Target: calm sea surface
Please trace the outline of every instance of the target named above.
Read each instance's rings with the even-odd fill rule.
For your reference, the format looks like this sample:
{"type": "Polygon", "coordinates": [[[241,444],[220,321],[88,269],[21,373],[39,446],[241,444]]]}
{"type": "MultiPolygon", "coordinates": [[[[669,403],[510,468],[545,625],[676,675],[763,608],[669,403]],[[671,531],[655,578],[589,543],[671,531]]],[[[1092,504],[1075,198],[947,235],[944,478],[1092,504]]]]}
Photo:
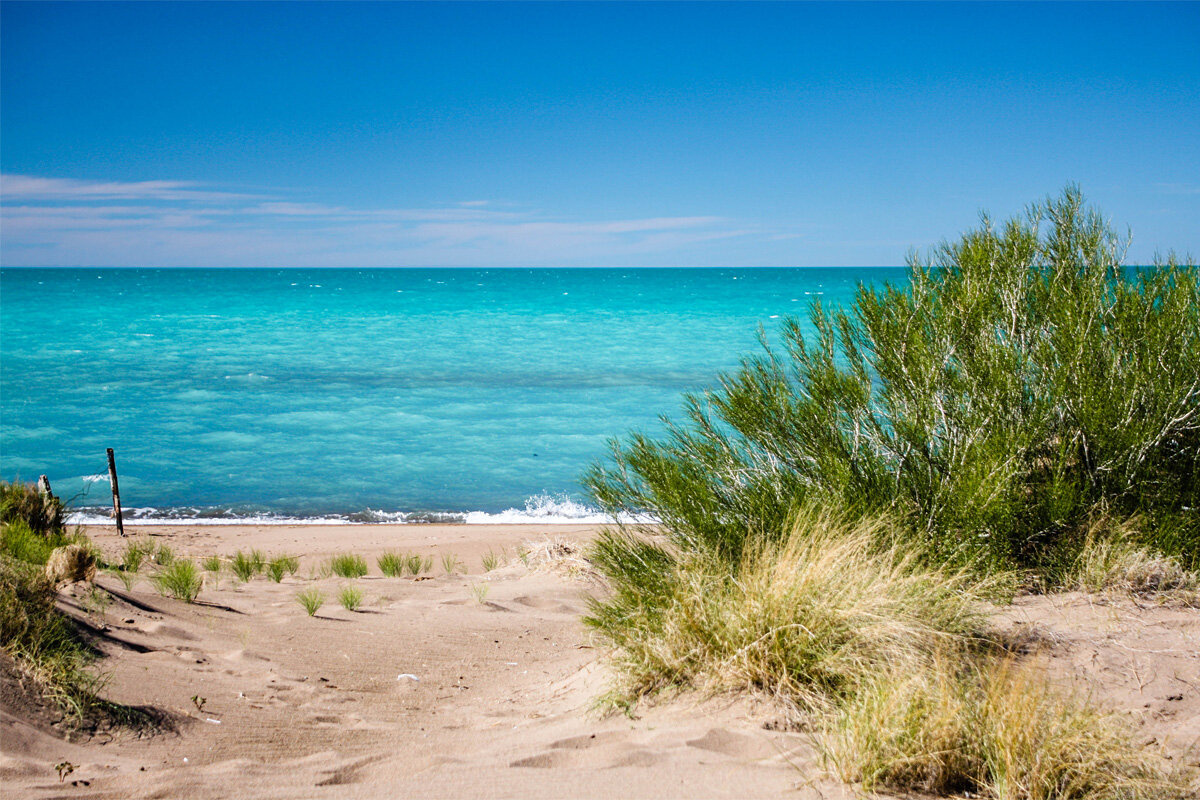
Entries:
{"type": "Polygon", "coordinates": [[[805,315],[810,301],[848,305],[858,282],[903,281],[904,269],[757,269],[231,270],[10,269],[0,272],[0,467],[3,479],[49,477],[57,493],[87,507],[109,503],[105,448],[115,448],[123,503],[145,519],[422,519],[444,514],[471,521],[587,518],[577,476],[605,451],[606,439],[632,430],[655,431],[659,414],[676,414],[682,392],[712,385],[715,374],[754,350],[757,325],[773,331],[785,315],[805,315]]]}

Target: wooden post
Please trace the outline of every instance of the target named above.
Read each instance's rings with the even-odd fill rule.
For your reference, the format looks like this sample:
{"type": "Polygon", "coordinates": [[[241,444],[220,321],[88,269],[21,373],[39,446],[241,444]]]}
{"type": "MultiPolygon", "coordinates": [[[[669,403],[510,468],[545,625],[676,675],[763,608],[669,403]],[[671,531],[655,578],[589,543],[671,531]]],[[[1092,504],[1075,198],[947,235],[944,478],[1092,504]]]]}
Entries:
{"type": "Polygon", "coordinates": [[[108,448],[107,451],[109,474],[113,497],[114,515],[116,523],[118,534],[123,537],[124,535],[122,514],[113,448],[108,448]]]}
{"type": "Polygon", "coordinates": [[[47,475],[43,474],[38,478],[38,488],[39,492],[44,498],[48,498],[52,497],[51,487],[47,475]]]}

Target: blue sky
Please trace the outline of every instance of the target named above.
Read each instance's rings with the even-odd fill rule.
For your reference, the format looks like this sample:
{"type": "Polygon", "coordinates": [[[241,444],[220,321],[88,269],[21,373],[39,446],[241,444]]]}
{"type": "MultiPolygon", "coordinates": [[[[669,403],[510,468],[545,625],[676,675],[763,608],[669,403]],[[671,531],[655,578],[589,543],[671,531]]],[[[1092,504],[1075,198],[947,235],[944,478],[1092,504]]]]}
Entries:
{"type": "Polygon", "coordinates": [[[1115,222],[1134,231],[1130,260],[1144,262],[1165,248],[1200,255],[1200,3],[1003,4],[365,3],[1,3],[0,8],[0,264],[17,265],[247,266],[597,266],[885,265],[974,225],[981,209],[1003,219],[1073,180],[1115,222]]]}

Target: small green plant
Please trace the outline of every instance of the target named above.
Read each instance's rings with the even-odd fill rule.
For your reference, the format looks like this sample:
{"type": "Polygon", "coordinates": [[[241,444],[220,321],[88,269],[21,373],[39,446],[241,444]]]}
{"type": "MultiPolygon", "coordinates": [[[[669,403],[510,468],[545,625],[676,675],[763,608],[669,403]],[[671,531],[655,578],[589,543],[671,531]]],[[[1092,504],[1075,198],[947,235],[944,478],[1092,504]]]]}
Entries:
{"type": "Polygon", "coordinates": [[[363,600],[363,592],[355,586],[345,586],[340,591],[338,597],[340,604],[349,611],[355,611],[360,607],[363,600]]]}
{"type": "Polygon", "coordinates": [[[419,554],[409,554],[405,561],[405,568],[410,575],[415,576],[419,574],[426,569],[426,560],[422,558],[419,554]]]}
{"type": "Polygon", "coordinates": [[[434,557],[430,555],[425,557],[421,563],[421,567],[420,572],[427,572],[433,569],[434,557]]]}
{"type": "Polygon", "coordinates": [[[170,566],[174,560],[174,555],[172,550],[166,543],[159,543],[153,553],[152,560],[156,565],[164,567],[170,566]]]}
{"type": "Polygon", "coordinates": [[[267,565],[266,570],[268,575],[274,582],[279,583],[286,572],[287,574],[294,575],[298,569],[299,563],[297,558],[292,556],[283,555],[271,559],[267,565]]]}
{"type": "Polygon", "coordinates": [[[260,574],[264,572],[266,568],[267,562],[265,554],[260,550],[256,548],[251,550],[248,558],[253,567],[255,574],[260,574]]]}
{"type": "Polygon", "coordinates": [[[296,599],[304,608],[310,617],[315,615],[317,611],[325,602],[325,595],[321,590],[315,587],[309,588],[296,594],[296,599]]]}
{"type": "Polygon", "coordinates": [[[222,561],[220,557],[216,555],[212,555],[204,558],[201,562],[203,569],[212,573],[221,573],[223,566],[222,561]]]}
{"type": "Polygon", "coordinates": [[[194,602],[202,587],[202,577],[194,562],[189,559],[183,559],[174,561],[151,578],[161,594],[170,596],[188,603],[194,602]]]}
{"type": "Polygon", "coordinates": [[[112,596],[102,589],[93,584],[90,587],[81,604],[90,616],[93,616],[100,620],[104,619],[108,609],[112,602],[112,596]]]}
{"type": "Polygon", "coordinates": [[[474,583],[470,588],[472,595],[478,603],[483,604],[486,600],[490,589],[490,585],[486,583],[474,583]]]}
{"type": "Polygon", "coordinates": [[[248,582],[253,578],[257,571],[255,561],[251,555],[248,555],[239,550],[235,553],[230,562],[230,568],[237,578],[243,582],[248,582]]]}
{"type": "Polygon", "coordinates": [[[344,554],[330,557],[328,564],[330,572],[340,577],[353,579],[365,576],[368,572],[368,567],[365,559],[356,554],[344,554]]]}
{"type": "Polygon", "coordinates": [[[524,566],[528,568],[530,565],[530,551],[528,547],[522,545],[517,548],[516,554],[518,558],[524,566]]]}
{"type": "Polygon", "coordinates": [[[118,579],[122,584],[127,592],[132,590],[137,578],[137,572],[129,572],[122,569],[113,569],[111,568],[105,571],[110,575],[118,579]]]}
{"type": "Polygon", "coordinates": [[[388,551],[380,555],[377,559],[377,564],[384,575],[388,577],[399,577],[403,576],[406,560],[406,556],[400,553],[393,551],[388,551]]]}
{"type": "Polygon", "coordinates": [[[198,712],[203,713],[207,700],[206,698],[198,695],[193,695],[191,699],[198,712]]]}
{"type": "Polygon", "coordinates": [[[504,559],[504,552],[497,553],[491,547],[481,558],[482,567],[485,572],[489,572],[499,567],[504,559]]]}
{"type": "Polygon", "coordinates": [[[121,557],[121,567],[128,572],[138,572],[144,560],[154,553],[154,543],[147,539],[139,539],[127,543],[121,557]]]}
{"type": "Polygon", "coordinates": [[[66,777],[75,771],[76,765],[75,765],[68,761],[65,760],[55,765],[55,768],[61,783],[64,782],[66,777]]]}
{"type": "Polygon", "coordinates": [[[453,574],[461,568],[461,563],[456,554],[452,553],[443,553],[441,556],[441,563],[446,574],[453,574]]]}

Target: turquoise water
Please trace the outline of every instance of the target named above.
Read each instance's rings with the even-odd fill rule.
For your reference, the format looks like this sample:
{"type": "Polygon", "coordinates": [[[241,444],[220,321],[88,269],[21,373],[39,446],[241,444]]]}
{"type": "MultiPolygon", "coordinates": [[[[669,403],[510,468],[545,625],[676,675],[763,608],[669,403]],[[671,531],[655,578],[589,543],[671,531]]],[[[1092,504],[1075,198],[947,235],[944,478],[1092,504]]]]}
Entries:
{"type": "Polygon", "coordinates": [[[57,493],[83,506],[108,504],[105,448],[115,448],[123,503],[141,518],[420,519],[446,514],[458,520],[586,517],[577,478],[604,451],[607,438],[635,429],[654,431],[659,413],[676,414],[682,392],[712,385],[715,374],[754,349],[757,325],[775,328],[784,315],[805,315],[810,300],[848,304],[858,282],[902,281],[903,269],[746,269],[487,270],[427,269],[262,270],[11,269],[0,272],[0,468],[5,480],[48,474],[57,493]]]}

